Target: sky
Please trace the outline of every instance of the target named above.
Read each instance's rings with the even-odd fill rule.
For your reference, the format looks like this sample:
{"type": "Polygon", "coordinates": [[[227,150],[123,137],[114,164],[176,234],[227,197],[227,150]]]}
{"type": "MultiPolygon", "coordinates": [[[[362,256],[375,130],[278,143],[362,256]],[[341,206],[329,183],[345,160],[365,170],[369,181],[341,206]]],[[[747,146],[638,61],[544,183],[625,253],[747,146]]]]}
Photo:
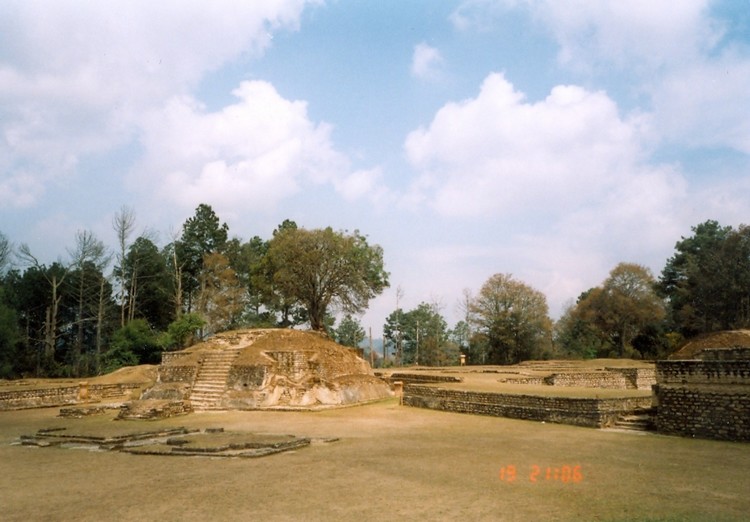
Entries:
{"type": "Polygon", "coordinates": [[[229,226],[230,236],[270,238],[274,228],[287,218],[306,228],[358,230],[383,248],[391,285],[360,320],[378,338],[386,316],[398,306],[408,310],[423,302],[438,304],[450,325],[461,318],[459,303],[467,290],[475,294],[494,273],[508,274],[545,294],[554,319],[582,292],[601,283],[619,262],[640,263],[658,276],[678,240],[708,218],[733,227],[750,221],[750,11],[745,0],[453,0],[397,0],[115,1],[110,2],[9,0],[0,3],[0,231],[17,245],[25,242],[43,263],[66,257],[78,231],[89,230],[111,247],[117,245],[111,219],[125,204],[135,211],[139,231],[157,232],[160,245],[168,243],[199,204],[208,203],[229,226]]]}

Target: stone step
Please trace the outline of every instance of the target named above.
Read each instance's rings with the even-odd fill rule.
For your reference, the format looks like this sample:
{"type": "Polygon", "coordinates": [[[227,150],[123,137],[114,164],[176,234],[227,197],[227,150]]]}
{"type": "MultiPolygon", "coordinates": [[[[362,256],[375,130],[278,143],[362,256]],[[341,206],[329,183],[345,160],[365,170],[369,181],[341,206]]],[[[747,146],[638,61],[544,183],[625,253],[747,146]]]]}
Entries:
{"type": "Polygon", "coordinates": [[[195,383],[192,389],[193,392],[201,390],[224,390],[226,386],[225,387],[225,383],[214,383],[204,382],[200,383],[195,383]]]}
{"type": "Polygon", "coordinates": [[[226,387],[226,383],[220,382],[198,382],[193,385],[193,391],[204,390],[222,390],[226,387]]]}
{"type": "Polygon", "coordinates": [[[222,396],[198,396],[196,397],[191,397],[190,401],[194,406],[197,405],[200,407],[201,405],[212,404],[216,403],[220,398],[222,396]]]}
{"type": "Polygon", "coordinates": [[[222,394],[197,394],[193,396],[192,395],[190,400],[193,401],[213,401],[221,397],[222,394]]]}
{"type": "Polygon", "coordinates": [[[215,371],[211,371],[207,372],[201,371],[198,375],[198,380],[220,379],[227,376],[227,372],[215,371]]]}
{"type": "Polygon", "coordinates": [[[203,411],[211,409],[217,409],[223,395],[226,390],[226,383],[233,363],[241,351],[237,349],[224,349],[220,352],[206,354],[195,380],[190,396],[190,400],[194,410],[203,411]]]}
{"type": "Polygon", "coordinates": [[[655,423],[652,416],[647,414],[630,414],[621,416],[614,424],[615,428],[639,431],[651,431],[655,430],[655,423]]]}

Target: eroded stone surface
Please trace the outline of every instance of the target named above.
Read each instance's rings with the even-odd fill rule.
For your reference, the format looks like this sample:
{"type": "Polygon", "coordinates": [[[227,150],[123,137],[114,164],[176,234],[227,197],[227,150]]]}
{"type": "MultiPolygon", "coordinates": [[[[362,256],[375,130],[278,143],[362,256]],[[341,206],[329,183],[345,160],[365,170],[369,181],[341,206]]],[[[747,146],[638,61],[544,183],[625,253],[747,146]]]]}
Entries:
{"type": "MultiPolygon", "coordinates": [[[[239,457],[244,458],[265,456],[306,447],[312,443],[311,439],[292,435],[260,434],[241,432],[226,432],[221,428],[206,429],[202,431],[179,427],[146,431],[128,432],[108,436],[70,431],[65,428],[42,429],[33,435],[24,435],[18,440],[19,444],[27,446],[87,449],[95,451],[117,451],[140,455],[230,457],[239,457]]],[[[317,442],[333,442],[338,439],[321,439],[317,442]]]]}
{"type": "Polygon", "coordinates": [[[142,399],[177,400],[189,400],[194,410],[229,409],[319,408],[347,405],[382,399],[391,396],[390,387],[382,380],[375,377],[368,363],[355,351],[339,345],[320,334],[287,329],[257,329],[225,332],[185,350],[166,354],[160,367],[156,384],[144,392],[142,399]]]}

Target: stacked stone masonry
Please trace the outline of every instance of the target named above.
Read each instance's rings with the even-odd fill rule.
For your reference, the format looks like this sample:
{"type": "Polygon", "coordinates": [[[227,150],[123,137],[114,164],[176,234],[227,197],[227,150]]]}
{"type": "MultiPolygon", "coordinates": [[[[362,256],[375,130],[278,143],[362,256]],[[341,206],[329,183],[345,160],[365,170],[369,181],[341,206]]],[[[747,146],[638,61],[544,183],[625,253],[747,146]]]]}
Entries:
{"type": "Polygon", "coordinates": [[[114,384],[67,385],[56,387],[19,390],[0,391],[0,411],[41,407],[49,407],[96,401],[105,399],[125,396],[134,390],[144,387],[146,383],[122,383],[114,384]],[[81,396],[84,387],[87,391],[85,398],[81,396]]]}
{"type": "Polygon", "coordinates": [[[158,370],[158,381],[164,383],[188,383],[192,385],[197,375],[198,367],[194,366],[182,366],[175,364],[171,364],[167,365],[161,365],[158,370]]]}
{"type": "Polygon", "coordinates": [[[618,389],[635,388],[624,375],[618,373],[608,372],[594,372],[578,373],[567,372],[563,373],[557,373],[543,379],[545,384],[554,386],[577,387],[591,387],[609,389],[618,389]]]}
{"type": "Polygon", "coordinates": [[[750,359],[734,361],[722,360],[689,360],[659,361],[657,372],[657,382],[661,385],[669,384],[690,385],[750,385],[750,359]]]}
{"type": "Polygon", "coordinates": [[[573,387],[580,387],[614,389],[634,389],[649,390],[656,381],[654,368],[606,368],[605,371],[577,372],[567,371],[553,374],[543,379],[543,383],[547,385],[573,387]]]}
{"type": "Polygon", "coordinates": [[[406,405],[453,412],[478,414],[529,420],[570,424],[579,426],[600,428],[610,426],[622,415],[640,408],[647,408],[651,406],[651,397],[602,399],[586,398],[552,397],[467,391],[447,389],[428,385],[406,384],[404,390],[403,403],[406,405]]]}
{"type": "Polygon", "coordinates": [[[657,384],[654,388],[658,409],[656,424],[659,433],[733,441],[750,441],[750,359],[746,358],[750,349],[719,349],[701,351],[702,360],[681,360],[659,361],[657,365],[657,384]]]}
{"type": "Polygon", "coordinates": [[[656,392],[659,405],[656,423],[658,431],[665,434],[734,441],[750,441],[750,396],[746,390],[734,392],[722,391],[715,388],[705,388],[658,385],[656,392]]]}
{"type": "Polygon", "coordinates": [[[458,382],[463,382],[462,378],[454,376],[442,375],[416,374],[415,373],[393,373],[390,377],[390,381],[400,381],[406,383],[412,383],[416,384],[421,383],[458,382]]]}

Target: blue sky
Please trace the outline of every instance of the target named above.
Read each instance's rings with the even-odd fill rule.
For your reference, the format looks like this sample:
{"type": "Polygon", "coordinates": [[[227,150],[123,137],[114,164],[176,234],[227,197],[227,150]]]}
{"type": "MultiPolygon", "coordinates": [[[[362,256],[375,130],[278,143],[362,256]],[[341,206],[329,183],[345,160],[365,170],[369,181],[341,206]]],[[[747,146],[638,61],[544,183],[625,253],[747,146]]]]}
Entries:
{"type": "Polygon", "coordinates": [[[402,305],[409,309],[422,301],[439,303],[450,324],[459,318],[457,304],[466,288],[475,293],[494,273],[509,273],[546,294],[554,318],[581,292],[600,283],[619,261],[642,263],[658,274],[681,236],[690,235],[690,227],[711,218],[732,226],[750,222],[750,16],[745,1],[562,0],[348,1],[268,0],[253,2],[3,2],[0,6],[0,230],[16,243],[26,243],[44,261],[65,257],[77,230],[90,230],[113,247],[112,215],[123,205],[134,207],[141,229],[151,228],[165,245],[199,203],[209,203],[238,238],[265,237],[287,217],[303,226],[358,230],[383,247],[393,286],[373,302],[363,321],[378,336],[385,316],[396,307],[396,287],[403,289],[402,305]]]}

